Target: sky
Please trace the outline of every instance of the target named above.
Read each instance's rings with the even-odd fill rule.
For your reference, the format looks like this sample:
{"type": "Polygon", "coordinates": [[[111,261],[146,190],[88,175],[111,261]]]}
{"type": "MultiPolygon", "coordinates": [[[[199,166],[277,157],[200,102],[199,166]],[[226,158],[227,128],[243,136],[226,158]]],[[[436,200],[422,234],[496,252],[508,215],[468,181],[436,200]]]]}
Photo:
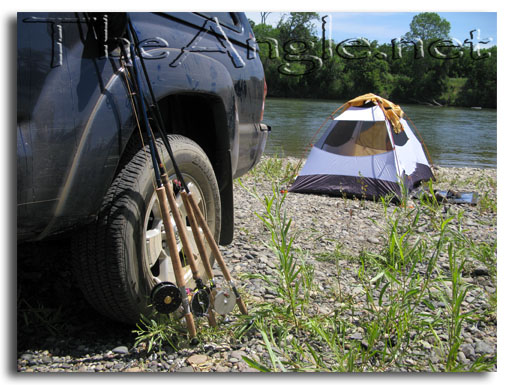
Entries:
{"type": "MultiPolygon", "coordinates": [[[[371,41],[376,40],[380,43],[390,43],[392,39],[402,36],[410,30],[410,23],[417,12],[329,12],[317,11],[320,16],[331,15],[332,39],[337,43],[346,39],[363,37],[371,41]]],[[[489,47],[497,44],[497,12],[437,12],[440,16],[448,21],[451,26],[450,37],[456,39],[461,42],[470,37],[470,31],[477,29],[480,30],[480,41],[491,41],[483,47],[489,47]]],[[[275,26],[283,15],[288,14],[283,12],[272,12],[267,18],[266,23],[275,26]]],[[[247,17],[258,24],[261,20],[260,12],[246,12],[247,17]]],[[[322,25],[320,21],[316,23],[319,37],[321,37],[322,25]]],[[[325,29],[328,37],[329,24],[326,24],[325,29]]],[[[475,37],[479,36],[475,32],[475,37]]]]}

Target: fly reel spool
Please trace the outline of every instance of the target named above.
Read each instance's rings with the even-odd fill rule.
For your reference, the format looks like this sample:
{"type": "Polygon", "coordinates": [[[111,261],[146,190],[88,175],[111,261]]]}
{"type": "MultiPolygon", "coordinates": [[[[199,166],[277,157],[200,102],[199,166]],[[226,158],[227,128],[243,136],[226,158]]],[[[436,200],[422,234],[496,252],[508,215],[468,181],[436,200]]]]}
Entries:
{"type": "Polygon", "coordinates": [[[236,297],[234,293],[230,290],[224,289],[220,289],[217,293],[214,299],[214,310],[219,314],[224,315],[230,313],[233,309],[236,303],[236,297]]]}
{"type": "Polygon", "coordinates": [[[198,289],[194,294],[191,302],[192,310],[193,314],[197,317],[204,316],[207,314],[209,307],[210,303],[209,296],[209,292],[204,289],[198,289]]]}
{"type": "Polygon", "coordinates": [[[173,312],[177,310],[180,306],[182,302],[182,296],[180,291],[178,287],[174,284],[170,282],[161,282],[155,286],[152,290],[151,295],[151,299],[153,307],[160,313],[164,314],[168,314],[173,312]]]}

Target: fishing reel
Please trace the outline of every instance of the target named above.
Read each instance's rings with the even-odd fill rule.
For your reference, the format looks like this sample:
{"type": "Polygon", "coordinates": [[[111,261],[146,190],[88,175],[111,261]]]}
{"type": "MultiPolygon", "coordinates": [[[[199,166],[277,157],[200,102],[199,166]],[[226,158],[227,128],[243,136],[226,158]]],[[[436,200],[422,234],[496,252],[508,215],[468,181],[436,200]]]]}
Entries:
{"type": "Polygon", "coordinates": [[[210,294],[207,289],[198,289],[193,295],[191,302],[192,313],[197,317],[205,316],[207,314],[210,304],[210,297],[209,299],[210,294]]]}
{"type": "Polygon", "coordinates": [[[236,297],[233,291],[228,289],[222,288],[224,289],[217,290],[216,294],[214,298],[214,302],[213,306],[215,311],[219,314],[224,315],[230,313],[234,309],[236,302],[236,297]]]}
{"type": "Polygon", "coordinates": [[[156,311],[162,314],[169,314],[177,310],[180,306],[182,302],[182,296],[180,291],[178,287],[174,284],[170,282],[160,282],[152,289],[151,296],[150,295],[152,304],[156,311]]]}

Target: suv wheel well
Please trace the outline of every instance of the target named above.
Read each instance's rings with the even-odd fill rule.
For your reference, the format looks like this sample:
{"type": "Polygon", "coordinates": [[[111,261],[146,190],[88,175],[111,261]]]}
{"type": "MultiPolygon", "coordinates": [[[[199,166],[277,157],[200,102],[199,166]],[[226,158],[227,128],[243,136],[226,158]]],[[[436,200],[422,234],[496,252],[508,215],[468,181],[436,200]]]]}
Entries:
{"type": "MultiPolygon", "coordinates": [[[[159,106],[167,133],[181,135],[190,139],[197,143],[207,155],[215,173],[220,192],[222,215],[222,227],[220,237],[220,244],[225,245],[232,242],[233,234],[233,207],[232,174],[229,137],[227,116],[223,102],[219,98],[208,95],[186,94],[174,94],[159,100],[159,106]]],[[[136,128],[127,144],[118,167],[120,170],[142,146],[139,132],[136,128]]]]}
{"type": "Polygon", "coordinates": [[[221,189],[232,180],[230,169],[225,168],[229,149],[229,142],[227,128],[227,119],[223,104],[218,98],[207,95],[173,94],[160,100],[159,104],[163,119],[169,134],[178,134],[189,138],[198,144],[207,155],[214,169],[221,189]]]}

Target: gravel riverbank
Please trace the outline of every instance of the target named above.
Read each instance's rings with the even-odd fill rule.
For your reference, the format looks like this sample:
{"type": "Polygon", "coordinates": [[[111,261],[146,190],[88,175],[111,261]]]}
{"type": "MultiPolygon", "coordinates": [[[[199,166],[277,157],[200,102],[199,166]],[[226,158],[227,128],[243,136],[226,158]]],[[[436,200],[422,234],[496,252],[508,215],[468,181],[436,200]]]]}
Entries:
{"type": "MultiPolygon", "coordinates": [[[[45,242],[36,247],[24,246],[18,249],[17,372],[250,372],[255,371],[241,357],[247,356],[257,361],[266,361],[266,348],[260,333],[252,332],[237,341],[230,333],[218,337],[212,336],[206,342],[194,347],[187,346],[176,351],[166,345],[162,351],[148,351],[143,344],[135,345],[134,328],[113,323],[94,312],[84,300],[75,286],[69,269],[66,243],[45,242]],[[43,253],[47,257],[43,263],[38,257],[43,253]]],[[[347,298],[351,297],[356,304],[351,325],[355,327],[347,333],[350,340],[360,340],[365,345],[365,332],[359,325],[359,313],[364,314],[365,296],[359,276],[359,256],[363,251],[378,252],[384,247],[384,206],[378,202],[291,193],[286,195],[285,208],[292,221],[291,230],[297,237],[294,246],[299,249],[306,263],[313,266],[316,285],[319,293],[311,311],[316,314],[329,314],[338,304],[333,294],[334,286],[347,298]],[[346,257],[339,259],[336,272],[333,258],[335,254],[346,257]]],[[[277,262],[275,254],[264,245],[270,235],[254,213],[263,213],[263,207],[247,189],[255,188],[260,196],[271,194],[271,183],[265,173],[266,167],[277,166],[279,159],[264,158],[256,170],[242,178],[243,189],[236,181],[234,189],[235,203],[235,236],[232,245],[220,248],[234,277],[247,273],[261,273],[273,277],[277,262]]],[[[458,360],[463,366],[470,365],[480,357],[493,360],[496,354],[496,268],[477,259],[464,266],[463,279],[470,287],[462,305],[463,311],[472,311],[480,315],[475,322],[466,322],[462,329],[458,360]]],[[[468,238],[479,244],[496,245],[496,169],[452,168],[438,168],[434,188],[479,192],[480,199],[477,205],[442,204],[444,212],[462,212],[462,225],[468,238]]],[[[281,298],[260,279],[240,280],[249,305],[260,302],[280,303],[281,298]]],[[[435,349],[437,342],[435,338],[424,341],[425,351],[415,351],[413,355],[421,355],[419,362],[427,362],[426,371],[443,370],[442,362],[435,349]]],[[[432,232],[429,218],[420,218],[419,234],[432,232]]],[[[234,317],[230,317],[219,328],[229,332],[234,322],[234,317]]],[[[439,261],[441,270],[448,269],[448,261],[443,258],[439,261]]],[[[282,167],[296,160],[280,160],[282,167]]],[[[489,370],[497,370],[493,364],[489,370]]]]}

